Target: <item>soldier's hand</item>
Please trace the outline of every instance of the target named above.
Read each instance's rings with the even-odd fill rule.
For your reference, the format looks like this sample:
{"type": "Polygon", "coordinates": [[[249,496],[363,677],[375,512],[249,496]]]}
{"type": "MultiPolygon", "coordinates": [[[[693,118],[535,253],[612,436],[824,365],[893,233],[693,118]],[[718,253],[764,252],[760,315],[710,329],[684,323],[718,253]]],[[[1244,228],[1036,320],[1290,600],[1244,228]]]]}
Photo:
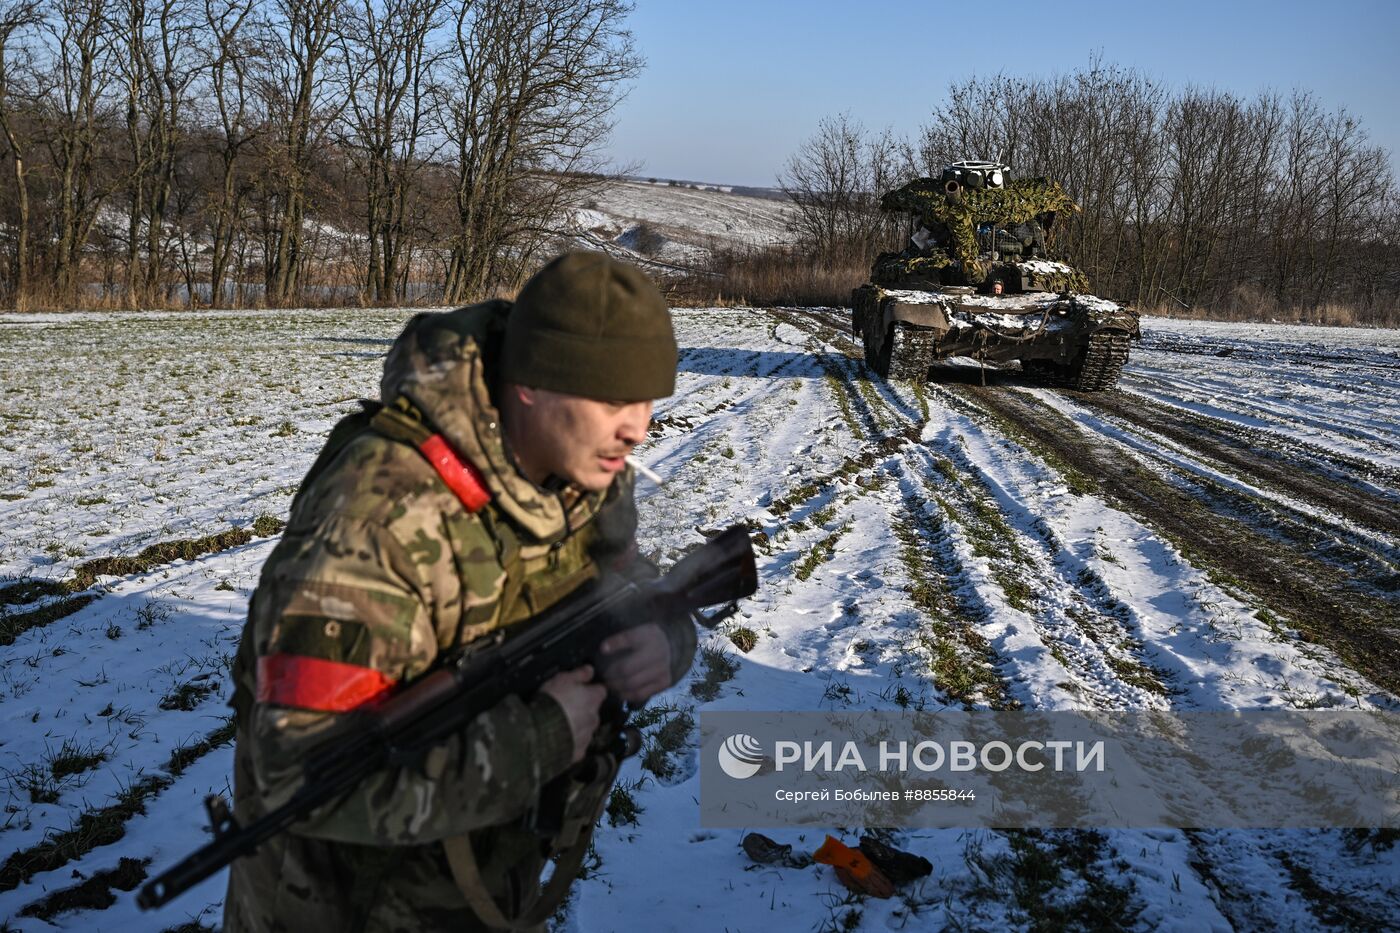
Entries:
{"type": "Polygon", "coordinates": [[[581,760],[593,735],[600,723],[600,706],[608,691],[603,685],[590,683],[594,674],[592,665],[584,665],[578,668],[557,674],[540,687],[540,691],[549,695],[563,708],[570,725],[574,744],[572,762],[576,763],[581,760]]]}
{"type": "Polygon", "coordinates": [[[671,644],[659,625],[653,623],[635,627],[611,636],[603,642],[600,649],[604,659],[602,676],[610,691],[629,703],[640,704],[671,685],[671,644]]]}

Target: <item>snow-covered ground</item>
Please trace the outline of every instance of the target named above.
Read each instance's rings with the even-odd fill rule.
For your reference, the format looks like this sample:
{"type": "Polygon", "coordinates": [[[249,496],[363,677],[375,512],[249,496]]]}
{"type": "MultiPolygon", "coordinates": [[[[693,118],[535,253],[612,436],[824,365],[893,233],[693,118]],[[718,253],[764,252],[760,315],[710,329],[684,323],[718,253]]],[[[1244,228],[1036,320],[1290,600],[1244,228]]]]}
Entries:
{"type": "MultiPolygon", "coordinates": [[[[659,405],[653,436],[638,455],[667,482],[642,486],[642,550],[667,561],[730,522],[759,526],[761,590],[701,653],[691,677],[651,704],[647,754],[627,761],[620,783],[638,810],[632,823],[621,805],[601,825],[587,879],[575,887],[561,930],[1059,927],[1069,920],[1146,929],[1380,928],[1400,926],[1400,851],[1344,832],[1107,831],[1102,833],[896,832],[894,842],[933,861],[934,875],[889,901],[853,899],[828,869],[754,866],[739,847],[740,833],[700,828],[695,733],[684,722],[701,710],[1038,707],[1042,709],[1396,708],[1396,572],[1400,559],[1400,332],[1147,321],[1118,393],[1067,396],[1028,384],[1015,374],[942,366],[927,386],[868,382],[838,311],[679,310],[682,355],[677,395],[659,405]]],[[[30,316],[0,320],[0,761],[6,812],[0,826],[0,919],[16,930],[163,930],[191,920],[216,928],[224,876],[215,876],[153,918],[133,906],[134,877],[167,866],[203,839],[201,798],[228,785],[227,671],[258,569],[275,541],[268,536],[126,577],[103,576],[77,595],[55,588],[88,561],[279,518],[334,419],[376,391],[381,356],[410,311],[30,316]],[[87,896],[44,899],[87,882],[87,896]]],[[[812,852],[823,834],[769,831],[779,841],[812,852]]],[[[828,828],[853,844],[860,827],[828,828]]]]}
{"type": "Polygon", "coordinates": [[[696,187],[629,181],[612,184],[584,209],[575,212],[570,226],[596,238],[598,245],[609,244],[668,263],[686,265],[701,263],[715,247],[769,246],[792,241],[792,234],[787,225],[790,209],[786,201],[737,194],[711,187],[696,187]]]}

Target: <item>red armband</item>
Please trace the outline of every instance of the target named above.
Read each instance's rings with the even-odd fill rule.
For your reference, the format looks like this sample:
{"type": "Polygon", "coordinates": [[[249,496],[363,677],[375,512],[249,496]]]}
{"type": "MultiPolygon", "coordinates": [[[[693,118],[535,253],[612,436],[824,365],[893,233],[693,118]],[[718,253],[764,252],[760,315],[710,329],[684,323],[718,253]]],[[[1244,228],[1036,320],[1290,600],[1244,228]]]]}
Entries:
{"type": "Polygon", "coordinates": [[[383,696],[392,690],[396,682],[380,672],[371,668],[306,656],[277,653],[258,658],[256,700],[260,702],[323,712],[345,712],[383,696]]]}

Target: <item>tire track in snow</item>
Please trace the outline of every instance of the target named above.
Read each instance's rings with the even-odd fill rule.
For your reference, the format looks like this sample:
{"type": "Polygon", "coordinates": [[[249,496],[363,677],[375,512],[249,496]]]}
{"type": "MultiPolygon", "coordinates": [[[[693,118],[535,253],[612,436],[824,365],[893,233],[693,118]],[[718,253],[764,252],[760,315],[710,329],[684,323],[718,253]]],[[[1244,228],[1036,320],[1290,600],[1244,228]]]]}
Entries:
{"type": "Polygon", "coordinates": [[[1138,429],[1164,437],[1205,458],[1242,472],[1301,500],[1311,502],[1360,524],[1393,535],[1400,534],[1400,477],[1375,464],[1337,463],[1341,459],[1318,450],[1306,450],[1297,441],[1285,445],[1266,432],[1252,431],[1161,404],[1143,396],[1108,393],[1071,393],[1074,402],[1103,412],[1138,429]],[[1371,473],[1392,487],[1379,489],[1364,473],[1371,473]]]}
{"type": "Polygon", "coordinates": [[[1199,567],[1221,573],[1312,641],[1333,647],[1347,664],[1393,695],[1400,691],[1400,613],[1394,603],[1386,604],[1337,569],[1206,507],[1199,499],[1159,478],[1104,439],[1089,437],[1057,411],[1018,392],[957,385],[956,392],[980,406],[1064,464],[1075,464],[1081,480],[1105,498],[1161,531],[1199,567]]]}
{"type": "Polygon", "coordinates": [[[1382,599],[1400,590],[1400,541],[1383,533],[1370,530],[1269,487],[1268,483],[1219,468],[1199,456],[1179,450],[1173,442],[1153,436],[1150,431],[1125,429],[1112,420],[1043,390],[1032,390],[1027,394],[1076,423],[1087,435],[1111,442],[1172,486],[1180,488],[1220,515],[1231,517],[1257,531],[1335,567],[1382,599]]]}
{"type": "Polygon", "coordinates": [[[1122,604],[1095,585],[1095,578],[1065,561],[1065,548],[1041,517],[1017,502],[1017,496],[971,462],[958,435],[947,427],[931,436],[918,448],[924,461],[920,473],[928,495],[946,512],[950,521],[969,537],[973,557],[990,563],[992,581],[1003,595],[1001,611],[1024,616],[1036,631],[1042,644],[1067,675],[1054,695],[1038,696],[1034,708],[1165,709],[1172,691],[1164,671],[1156,669],[1145,659],[1141,640],[1125,626],[1122,604]]]}

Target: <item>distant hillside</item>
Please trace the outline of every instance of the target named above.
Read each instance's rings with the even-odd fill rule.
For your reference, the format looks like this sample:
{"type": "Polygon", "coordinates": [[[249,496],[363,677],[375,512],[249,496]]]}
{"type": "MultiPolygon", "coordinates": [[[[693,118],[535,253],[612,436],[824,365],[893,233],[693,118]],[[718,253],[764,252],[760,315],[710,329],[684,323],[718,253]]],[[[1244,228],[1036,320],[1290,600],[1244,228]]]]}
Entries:
{"type": "Polygon", "coordinates": [[[731,185],[676,179],[668,179],[649,177],[632,176],[624,179],[625,181],[671,187],[683,187],[702,190],[709,190],[767,199],[784,201],[788,198],[781,189],[774,187],[731,185]]]}
{"type": "Polygon", "coordinates": [[[702,264],[714,249],[739,246],[765,246],[790,242],[792,235],[788,228],[788,206],[771,190],[686,182],[629,180],[616,183],[572,216],[569,225],[580,240],[616,253],[683,266],[702,264]],[[745,192],[762,192],[761,197],[745,192]]]}

